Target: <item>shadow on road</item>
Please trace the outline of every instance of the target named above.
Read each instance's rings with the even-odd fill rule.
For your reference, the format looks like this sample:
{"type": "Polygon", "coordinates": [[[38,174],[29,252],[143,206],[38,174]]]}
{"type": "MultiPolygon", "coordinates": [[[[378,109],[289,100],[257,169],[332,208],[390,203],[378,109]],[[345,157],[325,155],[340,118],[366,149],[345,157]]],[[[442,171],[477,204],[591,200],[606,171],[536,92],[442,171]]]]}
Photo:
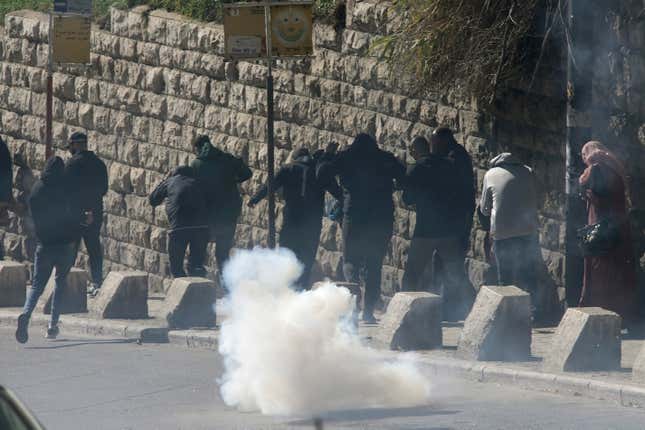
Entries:
{"type": "Polygon", "coordinates": [[[39,350],[56,349],[76,347],[80,346],[89,345],[99,345],[104,344],[108,345],[117,344],[121,344],[136,343],[138,339],[112,339],[90,340],[79,340],[59,339],[51,342],[52,345],[44,346],[28,346],[24,348],[26,349],[39,350]]]}
{"type": "MultiPolygon", "coordinates": [[[[320,417],[324,423],[334,423],[346,421],[364,421],[386,419],[393,418],[416,417],[426,417],[440,415],[454,415],[462,412],[455,410],[438,410],[425,406],[419,407],[398,408],[386,409],[359,409],[331,412],[321,415],[320,417]]],[[[289,425],[302,426],[312,426],[312,420],[297,420],[289,423],[289,425]]],[[[451,430],[446,428],[440,428],[432,429],[424,428],[427,430],[451,430]]]]}

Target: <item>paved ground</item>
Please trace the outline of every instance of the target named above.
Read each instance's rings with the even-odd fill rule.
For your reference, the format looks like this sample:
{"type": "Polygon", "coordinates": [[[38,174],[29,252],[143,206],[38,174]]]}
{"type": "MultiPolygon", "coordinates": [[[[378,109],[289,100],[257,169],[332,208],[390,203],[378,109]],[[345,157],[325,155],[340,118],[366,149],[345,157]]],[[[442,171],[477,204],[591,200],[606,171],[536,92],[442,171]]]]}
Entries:
{"type": "MultiPolygon", "coordinates": [[[[0,332],[0,383],[10,387],[27,402],[48,429],[56,430],[115,429],[251,429],[314,428],[308,418],[266,418],[258,414],[243,414],[224,406],[217,392],[216,378],[221,374],[221,364],[216,352],[182,348],[172,345],[138,345],[125,340],[69,337],[50,342],[40,339],[40,329],[33,329],[31,342],[26,346],[16,344],[11,331],[3,328],[0,332]]],[[[524,391],[513,388],[459,381],[448,377],[436,382],[435,397],[430,405],[414,408],[389,410],[383,409],[331,413],[325,416],[325,428],[344,429],[508,429],[542,429],[627,430],[645,428],[645,411],[626,408],[603,402],[524,391]]]]}

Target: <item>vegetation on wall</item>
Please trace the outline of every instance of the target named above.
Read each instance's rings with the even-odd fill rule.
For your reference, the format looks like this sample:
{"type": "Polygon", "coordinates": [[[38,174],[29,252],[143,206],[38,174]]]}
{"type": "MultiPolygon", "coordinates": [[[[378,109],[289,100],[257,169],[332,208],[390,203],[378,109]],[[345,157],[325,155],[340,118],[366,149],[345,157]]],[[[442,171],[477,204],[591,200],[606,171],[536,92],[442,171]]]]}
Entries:
{"type": "MultiPolygon", "coordinates": [[[[139,5],[149,5],[154,8],[164,9],[182,14],[188,17],[204,21],[218,21],[221,17],[221,9],[223,3],[229,3],[234,2],[229,0],[94,0],[95,16],[98,20],[104,19],[108,15],[110,6],[121,8],[133,7],[139,5]]],[[[0,0],[0,19],[4,20],[5,14],[11,11],[23,9],[29,9],[43,11],[48,10],[52,4],[52,0],[0,0]]],[[[334,12],[336,0],[315,0],[315,12],[317,17],[326,17],[331,16],[334,12]]]]}
{"type": "Polygon", "coordinates": [[[453,85],[458,82],[470,93],[492,102],[498,86],[503,82],[522,76],[530,76],[539,63],[554,22],[559,21],[561,16],[560,3],[555,0],[393,0],[390,13],[392,27],[387,35],[377,40],[373,48],[396,66],[396,70],[404,69],[415,77],[420,88],[434,88],[453,85]]]}

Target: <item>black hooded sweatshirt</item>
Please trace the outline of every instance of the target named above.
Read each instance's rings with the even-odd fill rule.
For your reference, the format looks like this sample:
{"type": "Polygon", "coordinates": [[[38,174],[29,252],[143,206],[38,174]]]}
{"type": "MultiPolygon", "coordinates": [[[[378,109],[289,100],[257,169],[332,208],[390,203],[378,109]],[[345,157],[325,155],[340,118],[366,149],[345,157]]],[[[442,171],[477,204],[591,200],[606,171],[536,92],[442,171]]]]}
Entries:
{"type": "Polygon", "coordinates": [[[390,222],[393,218],[394,206],[393,201],[394,181],[402,181],[405,176],[405,166],[392,153],[379,149],[374,138],[366,134],[359,134],[350,147],[338,154],[328,167],[332,169],[334,174],[339,176],[344,195],[344,202],[343,209],[345,218],[364,220],[382,220],[390,222]]]}
{"type": "Polygon", "coordinates": [[[29,204],[35,227],[37,239],[42,245],[58,245],[76,242],[80,237],[80,230],[83,217],[83,211],[77,200],[66,191],[67,183],[64,172],[64,163],[60,157],[53,157],[48,160],[39,180],[34,186],[29,199],[29,204]]]}
{"type": "Polygon", "coordinates": [[[11,201],[12,185],[12,160],[10,152],[5,142],[4,142],[0,136],[0,202],[7,202],[11,201]]]}
{"type": "Polygon", "coordinates": [[[208,227],[208,217],[206,200],[204,191],[200,185],[194,177],[193,169],[188,166],[183,166],[176,169],[171,177],[167,178],[160,184],[156,188],[149,197],[150,204],[154,207],[159,206],[167,198],[165,207],[170,226],[172,230],[191,228],[208,227]]]}
{"type": "Polygon", "coordinates": [[[98,158],[94,152],[85,150],[74,155],[67,163],[65,167],[66,176],[69,183],[70,190],[75,190],[75,193],[84,211],[90,211],[94,212],[95,218],[100,216],[103,211],[103,198],[108,190],[108,178],[107,169],[103,161],[98,158]]]}
{"type": "Polygon", "coordinates": [[[403,200],[407,205],[416,205],[416,225],[413,237],[424,238],[433,238],[457,236],[461,235],[463,230],[463,206],[462,202],[469,198],[461,183],[462,179],[454,161],[450,158],[431,154],[420,159],[408,168],[403,196],[403,200]]]}
{"type": "MultiPolygon", "coordinates": [[[[336,198],[341,198],[341,192],[334,176],[324,176],[318,171],[316,160],[310,156],[308,152],[304,152],[294,155],[294,161],[282,167],[278,172],[274,180],[275,191],[282,189],[285,202],[283,225],[298,225],[306,221],[322,222],[325,194],[327,190],[336,198]]],[[[255,204],[267,196],[268,189],[265,184],[250,201],[255,204]]]]}

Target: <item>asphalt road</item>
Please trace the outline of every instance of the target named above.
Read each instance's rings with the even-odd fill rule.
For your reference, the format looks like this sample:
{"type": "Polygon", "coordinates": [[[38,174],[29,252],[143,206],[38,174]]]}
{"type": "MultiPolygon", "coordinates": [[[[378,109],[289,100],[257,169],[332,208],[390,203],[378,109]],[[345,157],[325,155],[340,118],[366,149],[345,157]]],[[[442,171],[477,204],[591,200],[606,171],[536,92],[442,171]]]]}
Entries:
{"type": "MultiPolygon", "coordinates": [[[[120,340],[68,338],[51,341],[40,339],[41,334],[33,329],[30,342],[26,347],[15,343],[12,332],[0,329],[0,383],[14,390],[31,408],[47,428],[52,430],[147,429],[303,429],[313,428],[311,420],[304,417],[275,418],[253,413],[240,413],[223,404],[217,391],[217,379],[222,370],[220,359],[215,351],[191,350],[171,345],[138,345],[120,340]]],[[[427,406],[403,409],[382,409],[334,412],[324,415],[325,429],[412,429],[416,430],[479,429],[513,430],[526,429],[640,430],[645,428],[645,411],[627,408],[604,402],[532,392],[491,384],[470,383],[453,379],[448,376],[436,382],[434,400],[427,406]]]]}

